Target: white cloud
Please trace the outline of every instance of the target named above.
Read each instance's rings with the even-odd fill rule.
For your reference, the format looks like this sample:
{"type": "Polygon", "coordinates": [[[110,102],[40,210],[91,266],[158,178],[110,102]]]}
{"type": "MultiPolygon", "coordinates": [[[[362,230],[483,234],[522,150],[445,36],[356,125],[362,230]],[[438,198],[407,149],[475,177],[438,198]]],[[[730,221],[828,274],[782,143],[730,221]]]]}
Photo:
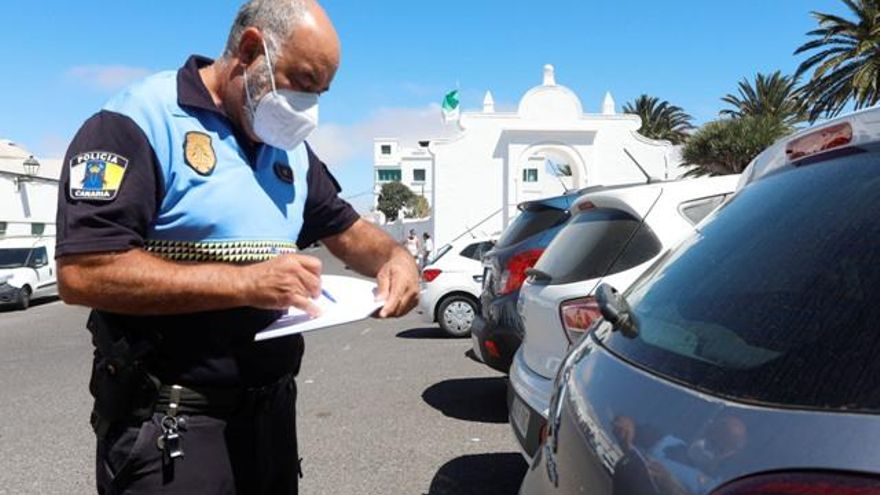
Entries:
{"type": "Polygon", "coordinates": [[[117,65],[108,66],[102,65],[84,65],[71,68],[66,72],[66,76],[78,83],[94,89],[105,91],[112,91],[120,89],[137,80],[149,75],[152,71],[146,68],[117,65]]]}
{"type": "Polygon", "coordinates": [[[449,135],[450,131],[444,127],[441,121],[441,110],[439,105],[434,104],[423,107],[413,108],[383,108],[376,111],[366,120],[347,125],[329,123],[320,125],[317,131],[309,140],[310,144],[323,161],[335,169],[353,162],[372,163],[373,139],[385,137],[399,139],[403,145],[414,146],[420,140],[433,139],[449,135]]]}

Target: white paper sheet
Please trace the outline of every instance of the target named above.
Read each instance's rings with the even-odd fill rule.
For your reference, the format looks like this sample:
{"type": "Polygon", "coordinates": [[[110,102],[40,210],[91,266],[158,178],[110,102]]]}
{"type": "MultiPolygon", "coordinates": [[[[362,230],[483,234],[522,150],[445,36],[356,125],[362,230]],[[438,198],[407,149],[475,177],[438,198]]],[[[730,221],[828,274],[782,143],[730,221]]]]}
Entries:
{"type": "Polygon", "coordinates": [[[329,275],[323,275],[322,280],[322,290],[331,296],[333,300],[328,299],[323,293],[315,302],[322,312],[321,316],[313,319],[303,311],[296,308],[290,308],[287,314],[266,329],[256,334],[255,341],[260,341],[317,330],[340,325],[368,318],[385,304],[376,300],[377,288],[376,284],[370,281],[349,277],[329,275]]]}

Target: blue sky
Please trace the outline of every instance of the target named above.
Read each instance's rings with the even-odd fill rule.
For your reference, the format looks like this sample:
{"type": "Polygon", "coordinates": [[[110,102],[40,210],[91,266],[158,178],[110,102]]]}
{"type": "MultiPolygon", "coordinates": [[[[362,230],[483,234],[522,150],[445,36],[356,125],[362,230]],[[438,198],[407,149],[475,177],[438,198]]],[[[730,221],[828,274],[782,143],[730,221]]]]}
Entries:
{"type": "MultiPolygon", "coordinates": [[[[414,139],[439,130],[439,104],[445,91],[460,84],[464,109],[480,107],[484,91],[491,89],[499,107],[513,108],[524,92],[541,81],[541,66],[555,64],[558,82],[572,88],[582,99],[586,111],[598,111],[605,91],[611,91],[620,105],[646,92],[683,107],[701,123],[715,118],[721,108],[720,97],[735,90],[738,81],[759,71],[794,71],[799,61],[791,54],[815,25],[810,10],[845,13],[840,0],[740,0],[732,3],[707,0],[446,0],[442,2],[403,0],[323,0],[342,37],[344,60],[332,88],[321,101],[321,128],[313,143],[337,175],[347,194],[357,194],[372,186],[371,138],[380,135],[414,139]]],[[[5,6],[0,46],[5,46],[0,91],[0,137],[13,139],[41,157],[59,157],[81,122],[97,110],[120,87],[151,72],[178,68],[191,52],[214,56],[222,51],[230,23],[241,2],[218,0],[157,1],[63,0],[34,0],[5,6]]],[[[358,207],[370,201],[360,197],[358,207]]]]}

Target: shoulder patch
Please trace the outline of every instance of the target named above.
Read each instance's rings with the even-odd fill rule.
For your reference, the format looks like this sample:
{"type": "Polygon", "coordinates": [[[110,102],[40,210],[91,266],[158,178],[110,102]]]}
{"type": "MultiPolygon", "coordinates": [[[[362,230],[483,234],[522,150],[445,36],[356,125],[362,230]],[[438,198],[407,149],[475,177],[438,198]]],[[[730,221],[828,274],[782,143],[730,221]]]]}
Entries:
{"type": "Polygon", "coordinates": [[[216,165],[216,155],[214,150],[211,136],[201,132],[194,131],[186,133],[184,148],[184,152],[186,163],[199,174],[205,176],[211,175],[216,165]]]}
{"type": "Polygon", "coordinates": [[[76,154],[69,163],[70,178],[69,195],[74,200],[102,201],[107,202],[112,201],[116,198],[124,178],[129,161],[127,158],[115,153],[99,151],[76,154]]]}

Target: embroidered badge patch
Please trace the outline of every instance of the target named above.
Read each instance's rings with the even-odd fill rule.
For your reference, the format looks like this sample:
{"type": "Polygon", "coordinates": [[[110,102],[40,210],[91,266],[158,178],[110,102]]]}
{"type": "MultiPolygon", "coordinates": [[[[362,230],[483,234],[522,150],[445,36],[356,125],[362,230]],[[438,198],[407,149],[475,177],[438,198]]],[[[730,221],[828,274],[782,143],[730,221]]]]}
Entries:
{"type": "Polygon", "coordinates": [[[211,136],[201,132],[187,132],[184,147],[186,163],[198,173],[205,176],[210,175],[213,171],[216,165],[216,155],[213,146],[211,136]]]}
{"type": "Polygon", "coordinates": [[[280,162],[276,162],[274,165],[274,171],[277,177],[282,181],[289,184],[294,184],[294,173],[291,167],[280,162]]]}
{"type": "Polygon", "coordinates": [[[111,201],[115,199],[122,183],[129,162],[127,158],[111,152],[94,151],[80,154],[73,157],[69,163],[70,171],[70,179],[69,194],[72,199],[98,201],[111,201]]]}

